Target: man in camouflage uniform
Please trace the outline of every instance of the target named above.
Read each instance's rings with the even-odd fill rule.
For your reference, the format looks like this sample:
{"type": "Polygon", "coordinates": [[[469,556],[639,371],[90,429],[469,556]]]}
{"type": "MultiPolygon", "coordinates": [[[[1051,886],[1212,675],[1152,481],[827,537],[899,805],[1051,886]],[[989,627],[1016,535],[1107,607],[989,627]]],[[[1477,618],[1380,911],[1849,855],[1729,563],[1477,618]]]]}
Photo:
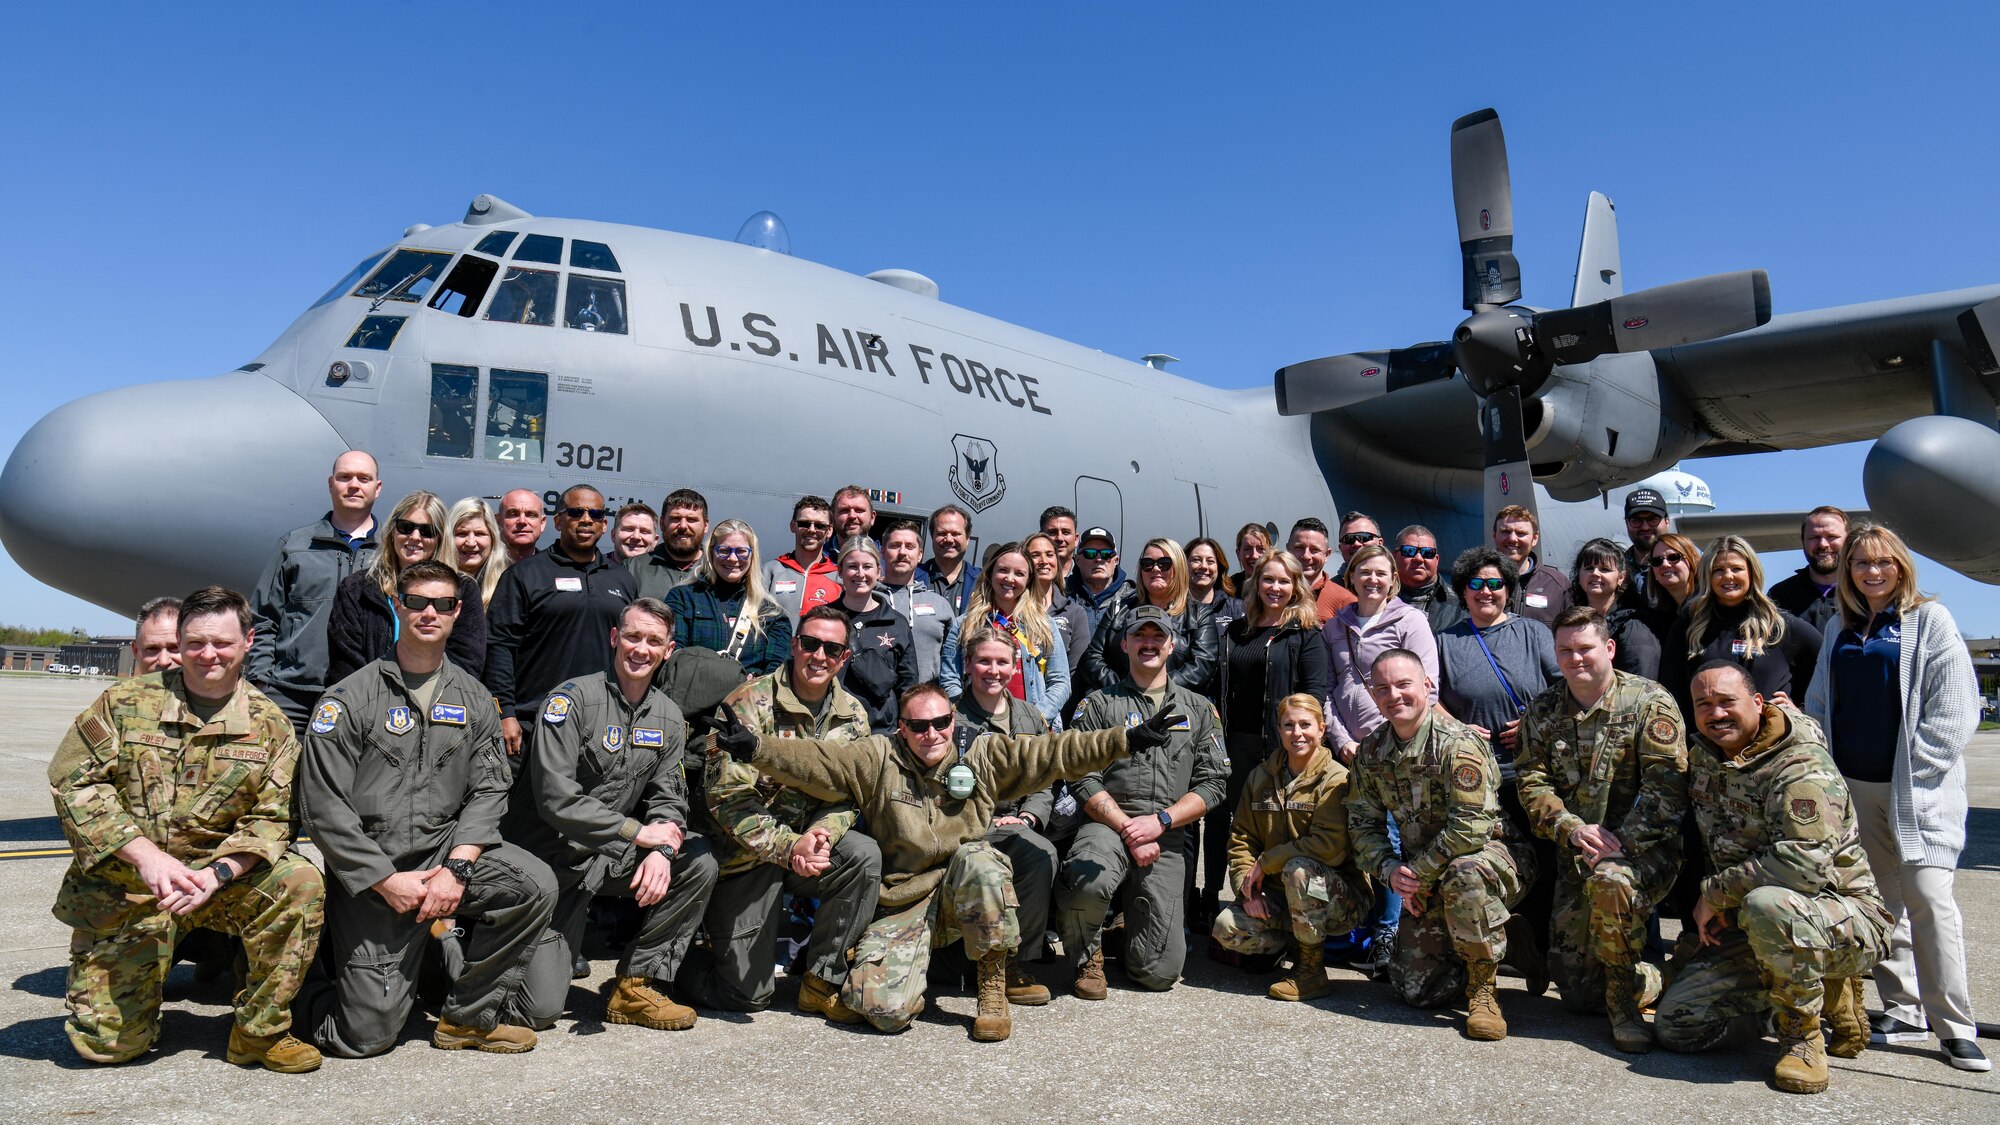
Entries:
{"type": "Polygon", "coordinates": [[[1856,1058],[1869,1041],[1860,980],[1884,954],[1892,924],[1863,853],[1845,785],[1813,720],[1762,699],[1739,664],[1714,660],[1698,670],[1691,683],[1698,737],[1691,747],[1690,792],[1711,863],[1695,913],[1702,947],[1667,988],[1656,1011],[1659,1042],[1676,1051],[1701,1051],[1731,1038],[1732,1023],[1769,1008],[1775,1016],[1783,1051],[1774,1073],[1776,1085],[1790,1092],[1817,1093],[1829,1085],[1825,1053],[1856,1058]],[[1830,1028],[1832,1043],[1822,1046],[1822,1018],[1830,1028]]]}
{"type": "Polygon", "coordinates": [[[458,612],[459,577],[448,566],[432,561],[409,565],[398,576],[398,636],[391,657],[372,662],[328,689],[310,721],[301,774],[304,820],[331,876],[322,966],[298,998],[301,1027],[325,1053],[349,1059],[376,1056],[392,1049],[413,1007],[432,934],[448,936],[446,918],[477,923],[456,949],[464,955],[440,1010],[432,1042],[441,1049],[520,1053],[537,1045],[523,977],[555,903],[554,879],[545,863],[502,840],[500,826],[511,779],[492,696],[477,679],[444,658],[458,612]]]}
{"type": "MultiPolygon", "coordinates": [[[[806,956],[808,971],[797,998],[798,1009],[842,1023],[860,1022],[859,1016],[839,1003],[838,995],[847,975],[847,954],[874,915],[881,876],[881,853],[872,838],[854,829],[859,816],[850,803],[826,803],[760,775],[754,768],[719,754],[706,758],[706,799],[717,828],[718,880],[703,921],[712,949],[707,956],[692,956],[681,977],[683,989],[700,1006],[732,1011],[762,1011],[775,993],[775,951],[782,893],[819,899],[806,956]]],[[[741,723],[762,738],[809,738],[835,742],[859,740],[871,732],[866,708],[838,682],[848,654],[849,623],[837,608],[819,605],[807,611],[792,639],[790,660],[774,672],[745,683],[724,701],[741,723]]]]}
{"type": "Polygon", "coordinates": [[[1147,604],[1131,611],[1129,628],[1120,642],[1128,669],[1119,682],[1092,693],[1081,703],[1074,726],[1078,731],[1131,728],[1160,713],[1185,715],[1158,752],[1118,761],[1081,779],[1075,789],[1089,820],[1080,826],[1059,876],[1055,910],[1066,957],[1073,974],[1072,994],[1088,1001],[1108,998],[1101,945],[1102,927],[1115,897],[1124,900],[1127,938],[1122,961],[1127,978],[1144,989],[1163,992],[1178,981],[1186,957],[1185,921],[1186,828],[1223,799],[1229,768],[1214,704],[1168,678],[1177,628],[1164,610],[1147,604]]]}
{"type": "Polygon", "coordinates": [[[1075,778],[1107,764],[1120,755],[1162,745],[1178,715],[1166,711],[1136,728],[1023,737],[982,735],[962,753],[954,753],[952,705],[937,685],[920,684],[901,697],[898,736],[875,735],[853,742],[758,737],[723,708],[716,748],[823,802],[853,800],[882,850],[885,871],[877,914],[856,948],[840,1001],[881,1031],[901,1031],[921,1009],[931,949],[964,938],[968,955],[979,965],[979,997],[972,1037],[984,1041],[1006,1040],[1012,1030],[1005,989],[1007,961],[1019,943],[1017,902],[1006,857],[985,840],[997,802],[1022,797],[1050,786],[1057,777],[1075,778]]]}
{"type": "Polygon", "coordinates": [[[292,786],[299,750],[289,719],[241,676],[251,634],[249,602],[237,592],[210,586],[187,597],[178,624],[183,666],[129,680],[106,691],[74,723],[51,760],[49,776],[55,808],[74,853],[52,913],[73,929],[65,1030],[80,1057],[113,1064],[136,1058],[156,1041],[163,986],[178,938],[199,927],[239,934],[249,966],[227,1047],[227,1060],[294,1074],[320,1066],[319,1052],[290,1035],[290,1006],[316,950],[322,924],[324,886],[317,868],[290,851],[292,786]]]}
{"type": "Polygon", "coordinates": [[[1419,656],[1402,648],[1378,655],[1371,669],[1370,694],[1386,721],[1362,741],[1353,761],[1347,809],[1349,832],[1357,864],[1404,898],[1404,915],[1388,965],[1391,984],[1406,1002],[1417,1007],[1439,1007],[1462,986],[1467,1003],[1466,1035],[1481,1040],[1503,1040],[1507,1029],[1495,997],[1495,972],[1506,951],[1505,924],[1534,875],[1534,854],[1498,806],[1499,768],[1486,739],[1430,706],[1432,687],[1419,656]],[[1387,835],[1390,816],[1401,831],[1401,853],[1387,835]]]}
{"type": "Polygon", "coordinates": [[[675,980],[715,883],[716,862],[707,840],[688,832],[688,802],[684,766],[686,720],[677,706],[653,684],[656,671],[673,651],[673,613],[663,602],[641,597],[622,609],[608,637],[610,670],[561,683],[545,697],[502,831],[504,836],[541,858],[553,870],[559,895],[549,927],[562,940],[539,947],[528,972],[538,1026],[548,1026],[561,1012],[593,895],[631,896],[643,911],[638,934],[624,952],[606,1009],[605,1022],[684,1031],[696,1023],[696,1011],[671,999],[665,986],[675,980]]]}
{"type": "Polygon", "coordinates": [[[1517,788],[1531,830],[1557,845],[1557,877],[1548,948],[1550,968],[1566,1008],[1577,1012],[1608,1011],[1615,1047],[1626,1052],[1649,1052],[1654,1037],[1639,1012],[1659,995],[1660,972],[1641,958],[1649,916],[1679,874],[1682,857],[1680,824],[1686,811],[1686,749],[1681,716],[1672,696],[1655,682],[1613,669],[1615,648],[1603,615],[1586,605],[1569,608],[1556,617],[1556,653],[1564,678],[1532,700],[1521,727],[1517,788]]]}

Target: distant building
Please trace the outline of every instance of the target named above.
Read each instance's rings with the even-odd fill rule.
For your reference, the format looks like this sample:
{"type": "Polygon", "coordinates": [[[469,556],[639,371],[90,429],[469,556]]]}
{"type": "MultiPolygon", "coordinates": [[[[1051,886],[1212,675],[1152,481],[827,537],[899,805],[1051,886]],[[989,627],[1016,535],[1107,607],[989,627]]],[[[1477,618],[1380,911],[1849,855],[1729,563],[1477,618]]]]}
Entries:
{"type": "Polygon", "coordinates": [[[1988,716],[2000,708],[2000,638],[1968,639],[1966,643],[1971,654],[1980,694],[1985,702],[1988,716]]]}
{"type": "Polygon", "coordinates": [[[51,663],[62,663],[61,649],[51,646],[13,645],[0,645],[0,671],[45,672],[51,663]]]}

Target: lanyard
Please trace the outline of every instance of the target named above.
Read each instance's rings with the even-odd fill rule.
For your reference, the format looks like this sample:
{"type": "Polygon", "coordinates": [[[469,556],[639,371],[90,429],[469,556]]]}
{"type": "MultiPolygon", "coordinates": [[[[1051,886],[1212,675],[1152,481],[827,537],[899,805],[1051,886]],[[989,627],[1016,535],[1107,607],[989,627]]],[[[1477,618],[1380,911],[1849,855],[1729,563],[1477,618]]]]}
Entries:
{"type": "Polygon", "coordinates": [[[1526,707],[1518,696],[1484,638],[1482,628],[1471,622],[1474,634],[1501,684],[1518,712],[1525,713],[1526,707]]]}

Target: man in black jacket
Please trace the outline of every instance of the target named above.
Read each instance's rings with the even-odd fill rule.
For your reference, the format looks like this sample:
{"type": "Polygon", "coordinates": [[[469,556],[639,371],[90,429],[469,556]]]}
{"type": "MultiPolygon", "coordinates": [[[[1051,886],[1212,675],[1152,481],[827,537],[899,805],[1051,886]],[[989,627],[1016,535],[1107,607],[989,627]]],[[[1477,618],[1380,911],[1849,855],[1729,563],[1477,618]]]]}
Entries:
{"type": "Polygon", "coordinates": [[[1848,516],[1842,509],[1828,505],[1814,508],[1803,521],[1801,531],[1802,549],[1809,564],[1770,588],[1769,595],[1779,607],[1807,621],[1823,632],[1839,610],[1834,593],[1837,582],[1840,557],[1848,530],[1848,516]]]}
{"type": "Polygon", "coordinates": [[[1400,587],[1399,597],[1406,603],[1423,611],[1433,634],[1441,633],[1466,617],[1464,606],[1441,570],[1440,561],[1441,553],[1434,533],[1422,524],[1412,524],[1401,530],[1397,536],[1394,556],[1400,587]]]}

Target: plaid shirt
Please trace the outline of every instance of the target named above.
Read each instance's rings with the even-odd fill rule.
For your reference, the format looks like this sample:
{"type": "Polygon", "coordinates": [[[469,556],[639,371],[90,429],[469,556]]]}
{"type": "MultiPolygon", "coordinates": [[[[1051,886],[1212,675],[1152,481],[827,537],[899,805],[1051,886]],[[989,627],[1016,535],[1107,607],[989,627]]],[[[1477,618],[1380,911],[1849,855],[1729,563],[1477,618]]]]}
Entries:
{"type": "MultiPolygon", "coordinates": [[[[674,636],[677,647],[693,646],[723,653],[728,649],[743,602],[743,592],[740,587],[729,597],[720,596],[708,582],[699,579],[668,592],[665,602],[675,615],[674,636]]],[[[748,673],[758,675],[773,672],[788,659],[793,629],[782,611],[773,605],[761,620],[762,632],[749,634],[736,657],[748,673]]]]}

